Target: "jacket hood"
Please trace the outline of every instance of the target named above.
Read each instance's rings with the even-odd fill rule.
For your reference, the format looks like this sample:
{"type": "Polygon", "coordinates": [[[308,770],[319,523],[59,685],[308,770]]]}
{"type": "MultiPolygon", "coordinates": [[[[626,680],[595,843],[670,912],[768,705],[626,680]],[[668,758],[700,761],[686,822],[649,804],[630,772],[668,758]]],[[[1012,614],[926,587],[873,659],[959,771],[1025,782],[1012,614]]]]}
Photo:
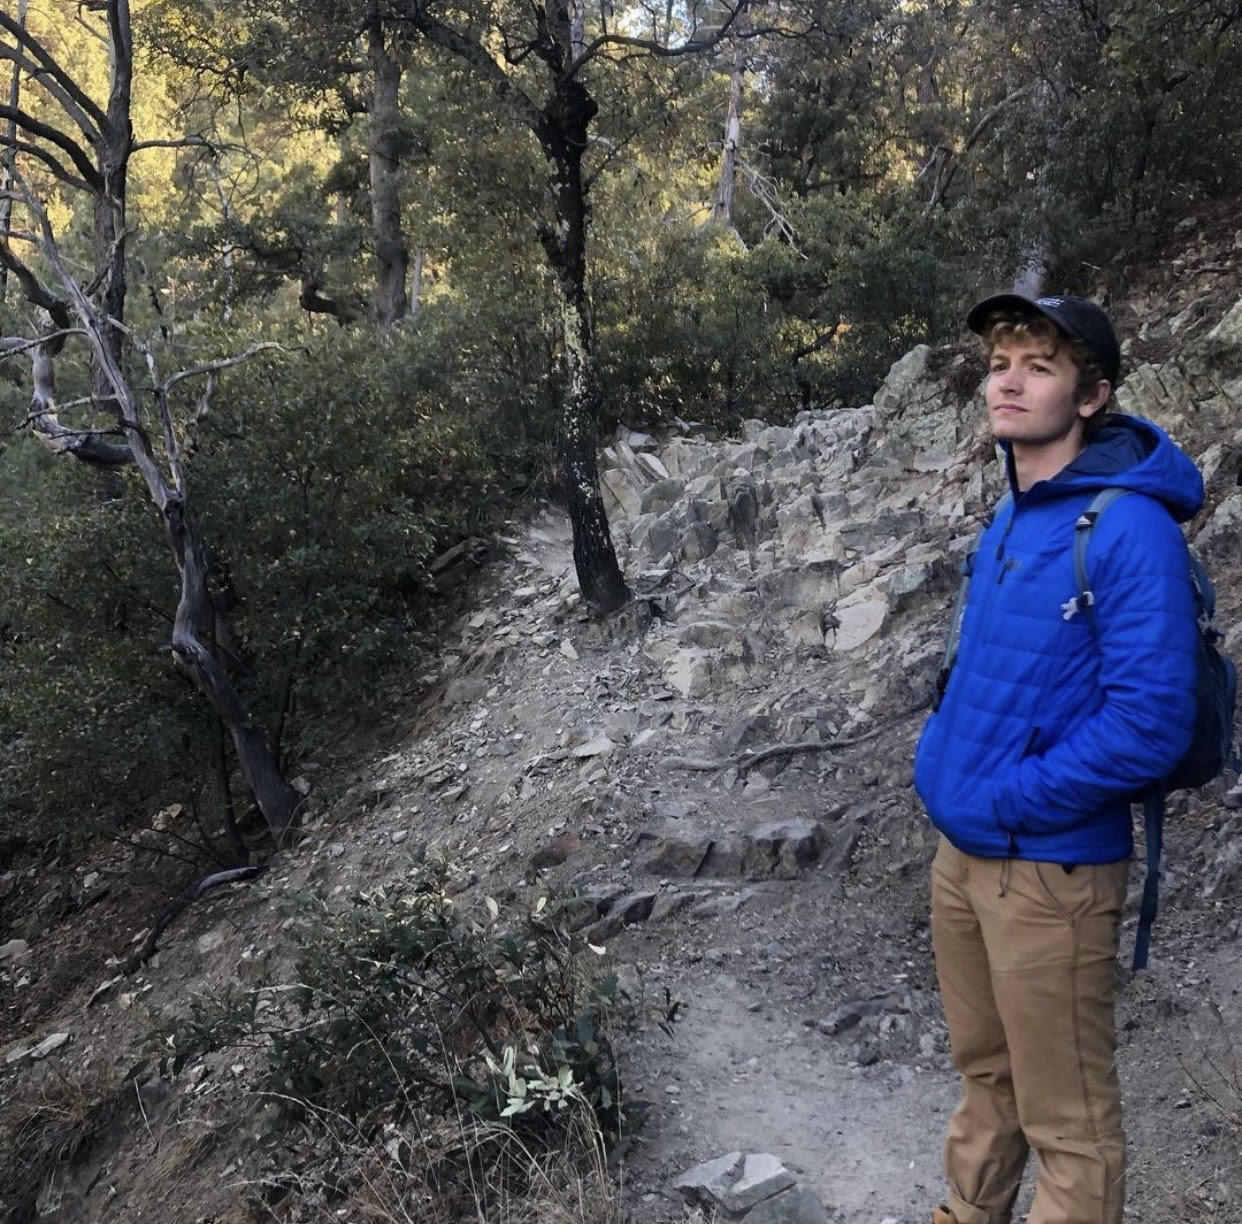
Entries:
{"type": "MultiPolygon", "coordinates": [[[[1107,421],[1094,436],[1084,451],[1051,481],[1049,492],[1094,490],[1104,487],[1116,487],[1144,494],[1162,502],[1176,521],[1185,522],[1196,514],[1204,502],[1204,488],[1201,475],[1193,461],[1156,424],[1141,418],[1110,412],[1107,421]]],[[[1004,444],[1008,469],[1012,473],[1012,456],[1009,444],[1004,444]]]]}

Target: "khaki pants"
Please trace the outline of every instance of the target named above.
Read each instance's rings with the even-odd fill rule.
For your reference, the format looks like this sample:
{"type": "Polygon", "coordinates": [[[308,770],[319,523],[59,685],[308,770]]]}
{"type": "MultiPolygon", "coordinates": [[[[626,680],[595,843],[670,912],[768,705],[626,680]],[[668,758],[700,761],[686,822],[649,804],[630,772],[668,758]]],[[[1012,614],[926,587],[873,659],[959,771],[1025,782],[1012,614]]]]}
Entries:
{"type": "Polygon", "coordinates": [[[1039,1163],[1037,1186],[1028,1224],[1122,1224],[1126,1150],[1115,1061],[1114,966],[1128,862],[1078,867],[1068,873],[1057,864],[979,858],[962,853],[942,838],[932,868],[932,937],[954,1065],[962,1077],[962,1099],[950,1121],[944,1157],[951,1194],[947,1204],[959,1224],[1009,1224],[1029,1150],[1034,1149],[1039,1163]]]}

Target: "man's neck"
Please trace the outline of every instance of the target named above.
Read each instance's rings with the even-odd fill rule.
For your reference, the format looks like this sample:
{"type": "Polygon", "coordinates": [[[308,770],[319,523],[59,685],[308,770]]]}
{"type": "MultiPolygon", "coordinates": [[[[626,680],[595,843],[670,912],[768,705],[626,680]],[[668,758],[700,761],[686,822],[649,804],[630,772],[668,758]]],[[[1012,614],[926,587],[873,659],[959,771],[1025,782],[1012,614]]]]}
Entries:
{"type": "Polygon", "coordinates": [[[1055,444],[1025,447],[1015,442],[1011,448],[1013,473],[1018,493],[1025,492],[1038,482],[1052,479],[1077,458],[1085,448],[1085,443],[1080,437],[1066,439],[1055,444]]]}

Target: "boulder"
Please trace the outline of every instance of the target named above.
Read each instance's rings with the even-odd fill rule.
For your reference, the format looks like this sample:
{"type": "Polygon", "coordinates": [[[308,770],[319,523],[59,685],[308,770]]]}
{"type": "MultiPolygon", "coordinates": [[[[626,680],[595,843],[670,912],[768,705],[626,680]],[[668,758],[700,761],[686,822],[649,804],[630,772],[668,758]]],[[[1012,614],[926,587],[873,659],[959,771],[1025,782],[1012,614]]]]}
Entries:
{"type": "Polygon", "coordinates": [[[820,858],[827,840],[825,828],[817,822],[807,820],[792,819],[770,822],[756,827],[749,832],[743,866],[747,878],[752,880],[771,878],[786,879],[795,878],[820,858]]]}
{"type": "Polygon", "coordinates": [[[1217,507],[1196,538],[1195,543],[1201,549],[1227,542],[1235,546],[1242,537],[1242,494],[1235,494],[1224,499],[1217,507]]]}
{"type": "Polygon", "coordinates": [[[696,828],[680,828],[666,823],[641,831],[638,835],[638,845],[635,857],[637,869],[648,874],[668,877],[691,878],[699,874],[710,854],[714,839],[709,832],[696,828]]]}
{"type": "Polygon", "coordinates": [[[817,1195],[806,1186],[794,1185],[788,1189],[759,1203],[744,1215],[744,1224],[832,1224],[827,1211],[817,1195]]]}
{"type": "Polygon", "coordinates": [[[730,1183],[721,1189],[717,1197],[720,1204],[726,1211],[741,1216],[760,1203],[795,1186],[795,1179],[775,1156],[765,1153],[754,1153],[745,1155],[740,1170],[730,1183]]]}
{"type": "Polygon", "coordinates": [[[1242,300],[1239,300],[1223,317],[1207,335],[1207,340],[1212,343],[1242,350],[1242,300]]]}
{"type": "Polygon", "coordinates": [[[730,1153],[686,1171],[673,1183],[691,1208],[697,1208],[724,1224],[830,1224],[827,1212],[814,1193],[800,1185],[776,1157],[766,1153],[730,1153]]]}
{"type": "Polygon", "coordinates": [[[641,494],[626,474],[617,468],[607,468],[601,474],[601,490],[606,510],[611,516],[617,511],[627,517],[634,518],[640,513],[642,505],[641,494]]]}
{"type": "Polygon", "coordinates": [[[832,616],[835,622],[827,636],[828,643],[835,652],[847,652],[858,648],[879,634],[886,624],[889,609],[887,600],[870,596],[859,598],[850,598],[837,603],[832,616]]]}
{"type": "Polygon", "coordinates": [[[661,513],[675,506],[681,499],[685,490],[683,482],[673,478],[665,478],[651,485],[641,497],[640,512],[644,514],[661,513]]]}
{"type": "Polygon", "coordinates": [[[665,681],[685,698],[693,698],[701,696],[708,692],[712,685],[712,672],[711,661],[703,652],[696,649],[678,651],[667,663],[664,670],[665,681]]]}
{"type": "Polygon", "coordinates": [[[26,940],[15,938],[0,946],[0,966],[9,965],[18,965],[29,959],[30,945],[26,940]]]}

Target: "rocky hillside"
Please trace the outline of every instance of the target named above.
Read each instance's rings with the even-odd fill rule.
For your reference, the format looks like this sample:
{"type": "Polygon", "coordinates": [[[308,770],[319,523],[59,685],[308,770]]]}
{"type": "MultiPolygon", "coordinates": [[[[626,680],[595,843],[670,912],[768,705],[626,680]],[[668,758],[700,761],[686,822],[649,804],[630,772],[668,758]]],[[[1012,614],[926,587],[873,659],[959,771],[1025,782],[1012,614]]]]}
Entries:
{"type": "MultiPolygon", "coordinates": [[[[275,892],[316,884],[337,892],[400,879],[408,846],[423,839],[452,856],[462,887],[501,896],[540,874],[584,888],[591,938],[686,1006],[671,1036],[643,1035],[626,1050],[630,1086],[656,1102],[646,1144],[629,1164],[623,1196],[631,1220],[656,1222],[719,1210],[728,1219],[915,1224],[937,1198],[940,1133],[953,1096],[927,941],[925,870],[935,841],[909,788],[911,750],[931,693],[958,564],[1002,478],[973,395],[980,371],[973,354],[916,349],[895,365],[870,405],[801,415],[790,427],[748,422],[740,439],[713,439],[691,428],[661,439],[623,431],[606,450],[604,480],[621,557],[644,600],[605,627],[580,614],[564,521],[552,513],[512,530],[507,558],[479,576],[440,662],[389,748],[342,780],[306,766],[307,841],[271,864],[264,887],[275,892]],[[729,1154],[730,1160],[677,1188],[690,1166],[729,1154]],[[767,1190],[746,1200],[747,1168],[767,1190]]],[[[1227,805],[1230,777],[1201,794],[1173,801],[1165,894],[1150,973],[1125,983],[1121,1004],[1136,1219],[1242,1220],[1237,1161],[1238,1080],[1225,1070],[1242,1049],[1242,923],[1228,903],[1242,885],[1242,813],[1227,805]]],[[[187,992],[253,976],[275,945],[269,896],[243,885],[207,896],[170,928],[155,959],[128,977],[117,966],[150,914],[133,883],[139,852],[128,848],[83,869],[60,892],[67,918],[39,923],[35,883],[10,871],[4,888],[32,899],[0,952],[9,1031],[3,1095],[125,1062],[145,1004],[180,1007],[187,992]]],[[[140,1111],[67,1153],[40,1201],[46,1220],[238,1220],[282,1154],[248,1143],[241,1127],[249,1063],[205,1060],[178,1088],[139,1086],[140,1111]]],[[[1202,465],[1210,498],[1190,532],[1217,579],[1228,650],[1242,658],[1242,304],[1225,307],[1219,283],[1185,280],[1173,322],[1137,331],[1119,406],[1162,423],[1202,465]]],[[[164,812],[144,836],[169,839],[180,816],[164,812]]],[[[328,1218],[310,1197],[287,1218],[328,1218]]]]}

